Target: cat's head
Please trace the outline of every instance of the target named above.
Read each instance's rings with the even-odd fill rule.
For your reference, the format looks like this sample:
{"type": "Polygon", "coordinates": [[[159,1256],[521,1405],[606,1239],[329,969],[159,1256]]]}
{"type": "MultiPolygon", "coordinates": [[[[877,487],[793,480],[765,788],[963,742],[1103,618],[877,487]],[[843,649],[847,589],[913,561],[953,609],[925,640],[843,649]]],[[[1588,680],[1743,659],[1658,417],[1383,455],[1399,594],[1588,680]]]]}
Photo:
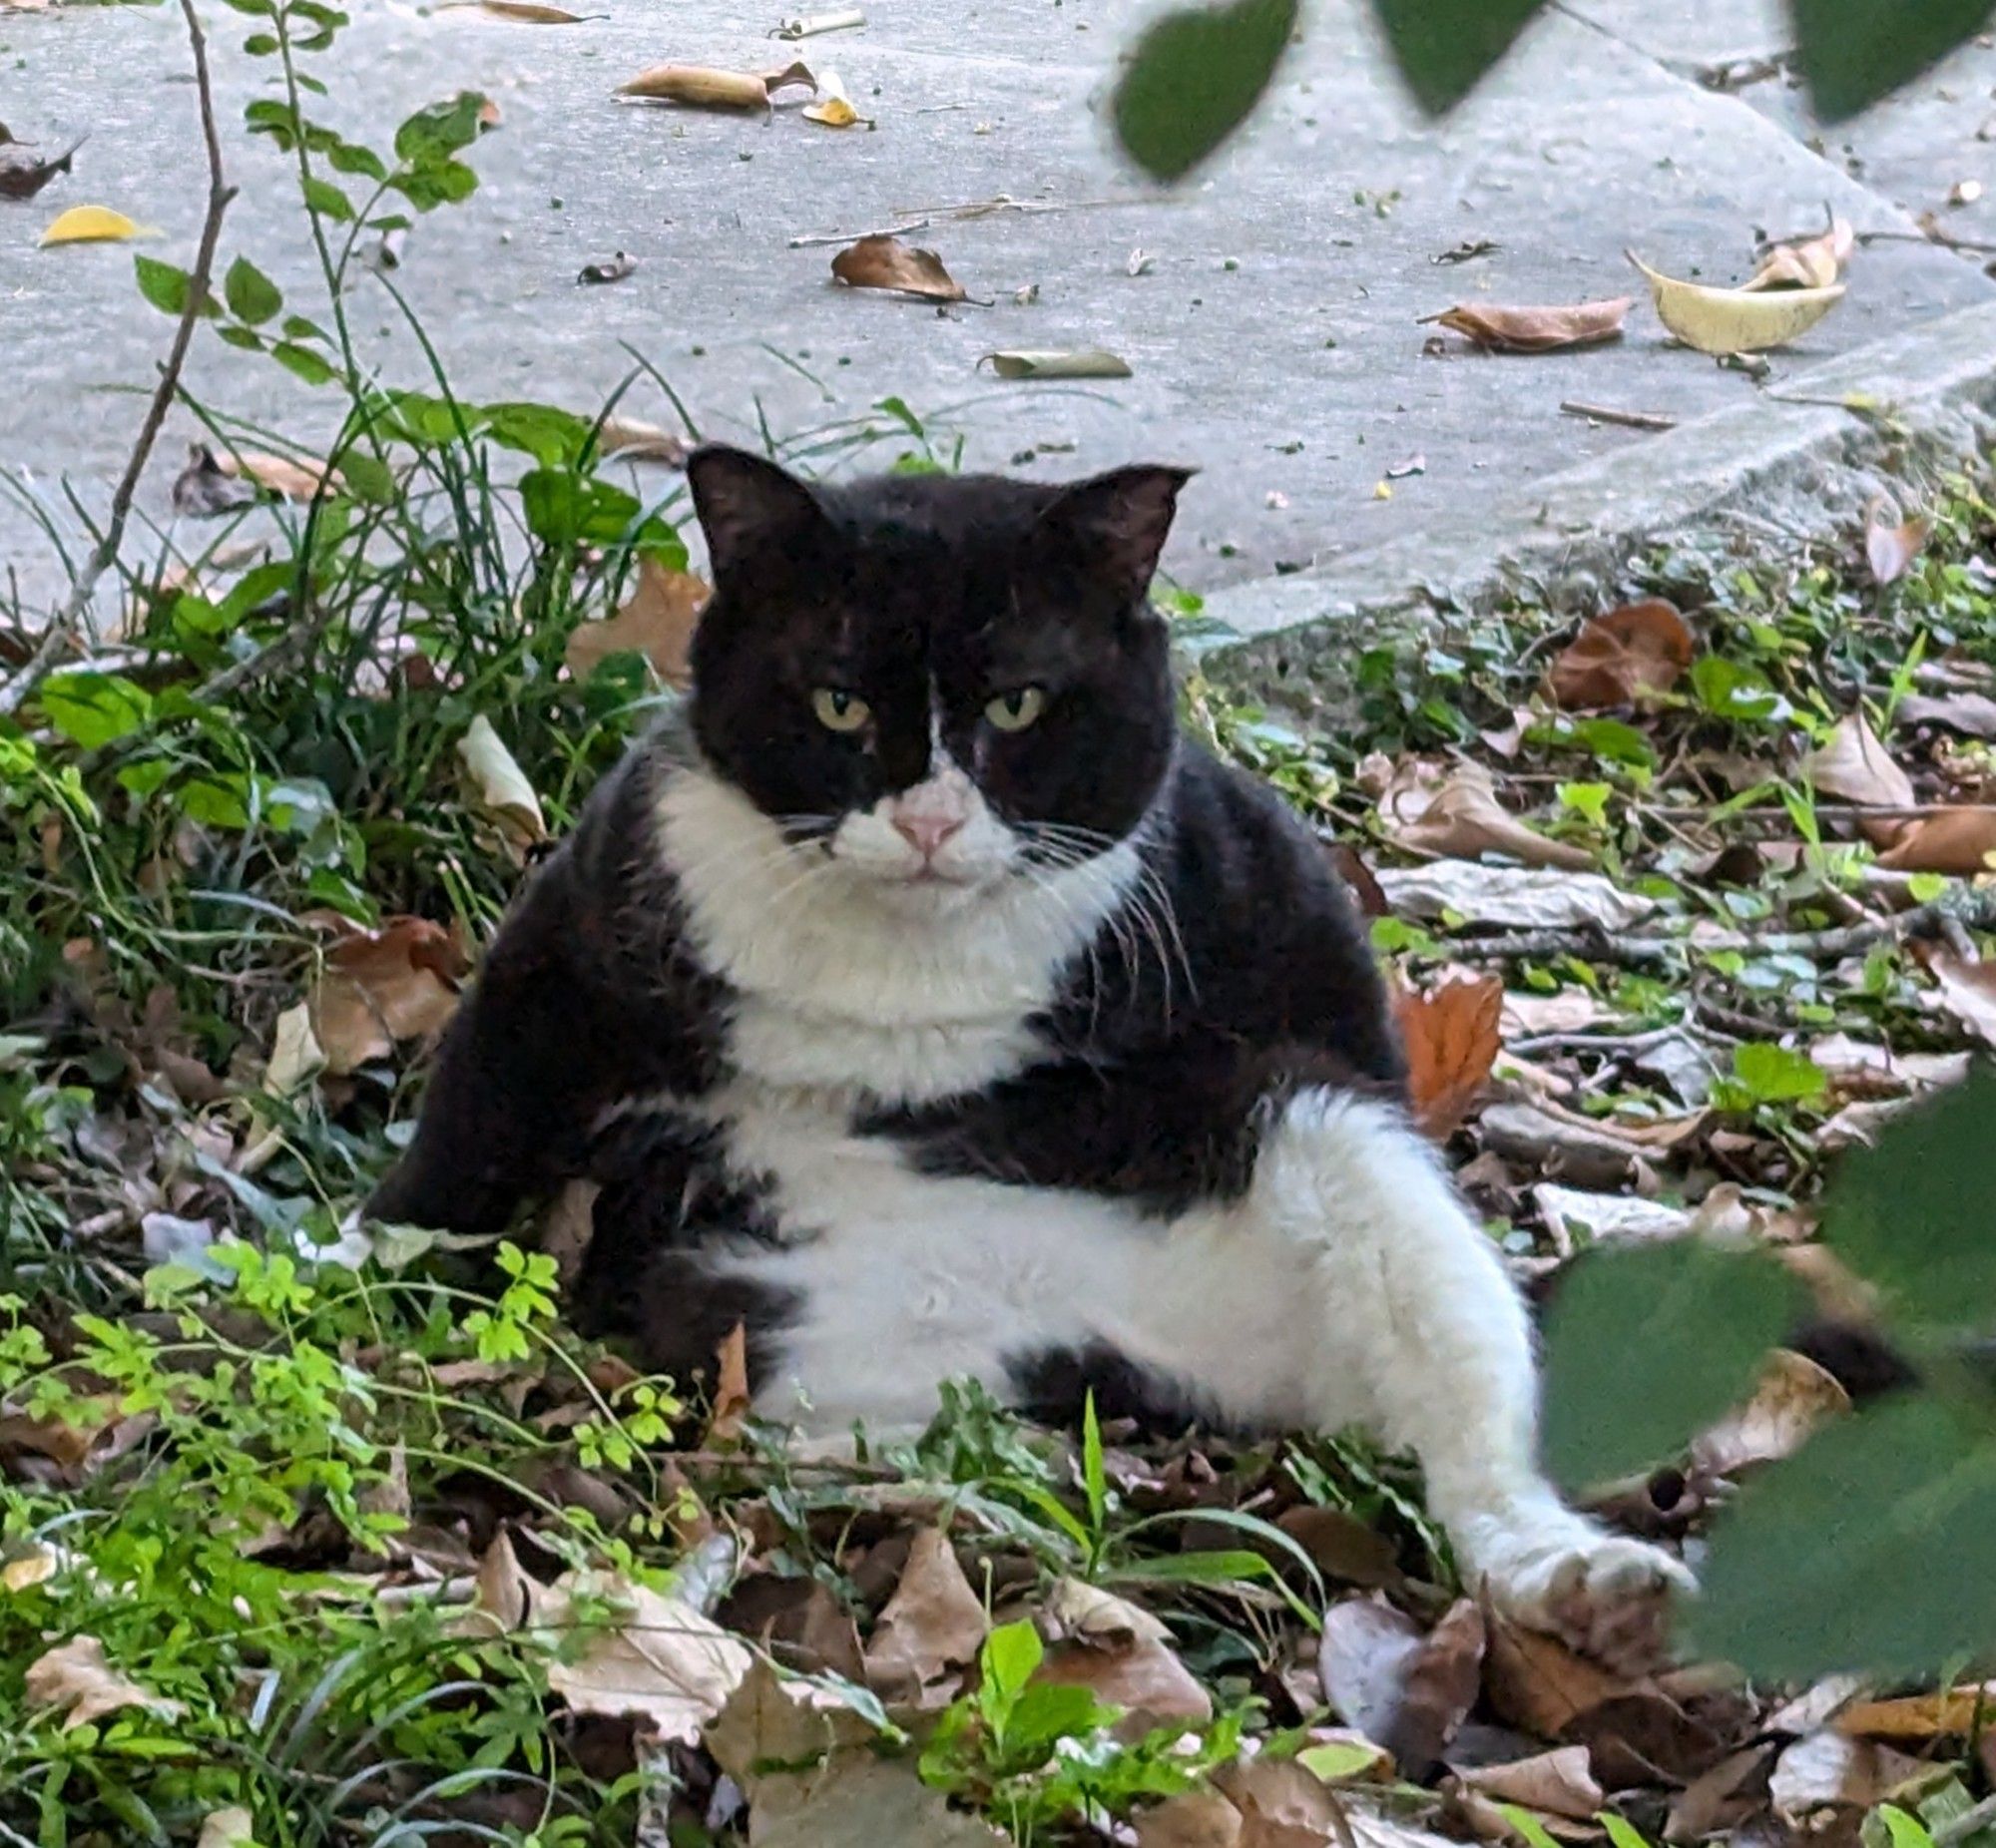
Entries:
{"type": "Polygon", "coordinates": [[[693,644],[692,725],[708,763],[795,842],[886,888],[942,898],[1107,850],[1141,822],[1170,766],[1176,729],[1165,626],[1146,597],[1188,470],[1133,466],[1064,487],[990,477],[894,476],[834,487],[807,485],[758,456],[711,445],[691,457],[687,475],[710,552],[715,589],[693,644]]]}

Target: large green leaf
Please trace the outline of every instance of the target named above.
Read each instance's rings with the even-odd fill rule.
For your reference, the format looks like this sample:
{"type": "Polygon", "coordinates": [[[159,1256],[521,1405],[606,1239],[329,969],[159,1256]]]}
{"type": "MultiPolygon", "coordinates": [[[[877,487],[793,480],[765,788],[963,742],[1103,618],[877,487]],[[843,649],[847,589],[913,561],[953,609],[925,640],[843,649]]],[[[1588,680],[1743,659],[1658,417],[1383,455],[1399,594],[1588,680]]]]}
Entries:
{"type": "Polygon", "coordinates": [[[1114,99],[1115,130],[1125,150],[1156,179],[1177,180],[1215,150],[1251,110],[1266,87],[1296,24],[1298,0],[1236,0],[1234,5],[1171,14],[1151,27],[1141,39],[1114,99]]]}
{"type": "Polygon", "coordinates": [[[1621,1477],[1671,1455],[1748,1394],[1768,1350],[1788,1336],[1799,1307],[1797,1284],[1770,1256],[1754,1251],[1724,1249],[1689,1239],[1648,1246],[1597,1249],[1583,1256],[1561,1286],[1547,1322],[1545,1451],[1558,1480],[1576,1488],[1621,1477]]]}
{"type": "Polygon", "coordinates": [[[1996,14],[1996,0],[1791,0],[1791,12],[1803,71],[1817,116],[1832,123],[1856,113],[1911,79],[1983,28],[1996,14]]]}
{"type": "Polygon", "coordinates": [[[239,255],[232,264],[225,278],[225,294],[231,311],[241,320],[253,325],[260,325],[272,319],[282,310],[283,298],[277,286],[249,260],[239,255]]]}
{"type": "Polygon", "coordinates": [[[1996,1075],[1983,1071],[1891,1124],[1873,1147],[1848,1155],[1829,1187],[1824,1216],[1825,1239],[1862,1277],[1885,1291],[1888,1314],[1905,1324],[1936,1334],[1996,1330],[1996,1239],[1990,1232],[1996,1209],[1996,1075]]]}
{"type": "Polygon", "coordinates": [[[86,749],[97,748],[144,729],[152,717],[153,701],[146,689],[127,679],[90,670],[51,675],[35,695],[45,718],[59,731],[86,749]]]}
{"type": "Polygon", "coordinates": [[[1935,1399],[1920,1395],[1896,1399],[1817,1433],[1795,1456],[1773,1466],[1749,1485],[1715,1530],[1690,1624],[1700,1651],[1736,1662],[1757,1678],[1807,1680],[1841,1669],[1919,1675],[1996,1646],[1996,1436],[1935,1399]]]}
{"type": "Polygon", "coordinates": [[[1545,0],[1374,0],[1375,10],[1402,73],[1417,101],[1430,113],[1443,113],[1458,104],[1504,53],[1545,0]]]}

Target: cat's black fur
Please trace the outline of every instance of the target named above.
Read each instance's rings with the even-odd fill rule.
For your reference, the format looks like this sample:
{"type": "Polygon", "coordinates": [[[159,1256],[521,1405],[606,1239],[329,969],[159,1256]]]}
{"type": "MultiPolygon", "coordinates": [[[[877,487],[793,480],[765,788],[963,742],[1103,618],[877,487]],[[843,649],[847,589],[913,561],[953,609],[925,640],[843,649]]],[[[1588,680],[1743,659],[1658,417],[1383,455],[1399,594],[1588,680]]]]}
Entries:
{"type": "MultiPolygon", "coordinates": [[[[697,1099],[722,1080],[731,994],[686,944],[675,878],[659,859],[653,809],[659,777],[694,752],[803,841],[929,773],[931,679],[942,695],[941,738],[1006,822],[1083,828],[1104,844],[1138,832],[1154,933],[1136,957],[1125,951],[1137,921],[1114,920],[1035,1026],[1044,1058],[1011,1081],[919,1109],[862,1105],[858,1123],[931,1170],[1112,1195],[1166,1212],[1245,1188],[1270,1108],[1303,1083],[1398,1091],[1403,1070],[1381,982],[1359,918],[1317,841],[1270,791],[1178,734],[1164,626],[1144,597],[1183,474],[1133,469],[1068,490],[993,478],[903,477],[815,491],[735,452],[705,452],[689,468],[717,578],[694,648],[695,687],[685,714],[638,744],[589,801],[574,833],[532,877],[446,1037],[412,1149],[369,1204],[373,1216],[489,1233],[528,1198],[578,1176],[603,1184],[578,1308],[588,1322],[636,1335],[652,1363],[686,1371],[741,1317],[764,1338],[779,1333],[788,1304],[704,1289],[698,1246],[705,1232],[764,1233],[756,1176],[725,1172],[697,1124],[613,1114],[625,1100],[661,1093],[697,1099]],[[861,751],[811,718],[809,690],[829,684],[860,691],[877,716],[872,747],[861,751]],[[1046,716],[1017,739],[978,730],[978,712],[995,693],[1027,684],[1048,689],[1046,716]]],[[[1134,1413],[1143,1383],[1119,1378],[1115,1355],[1040,1352],[1017,1357],[1018,1397],[1043,1413],[1092,1384],[1134,1413]]]]}

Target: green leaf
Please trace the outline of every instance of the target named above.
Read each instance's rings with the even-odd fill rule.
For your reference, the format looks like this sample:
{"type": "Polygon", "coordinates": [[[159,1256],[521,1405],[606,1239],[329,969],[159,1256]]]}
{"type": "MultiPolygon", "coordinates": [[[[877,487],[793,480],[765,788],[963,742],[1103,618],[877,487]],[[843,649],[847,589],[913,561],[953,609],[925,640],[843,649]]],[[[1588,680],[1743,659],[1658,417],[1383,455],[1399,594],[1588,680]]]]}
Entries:
{"type": "MultiPolygon", "coordinates": [[[[375,456],[349,450],[339,459],[338,470],[350,497],[368,504],[380,506],[392,504],[396,497],[396,482],[392,470],[375,456]]],[[[277,356],[282,357],[282,349],[278,349],[277,356]]]]}
{"type": "Polygon", "coordinates": [[[1530,1810],[1515,1804],[1499,1801],[1495,1806],[1530,1848],[1560,1848],[1558,1841],[1552,1836],[1538,1816],[1530,1810]]]}
{"type": "Polygon", "coordinates": [[[1613,1811],[1605,1810],[1596,1813],[1596,1820],[1606,1829],[1614,1848],[1652,1848],[1642,1832],[1625,1818],[1613,1811]]]}
{"type": "Polygon", "coordinates": [[[275,284],[246,258],[239,256],[231,265],[225,278],[225,296],[230,309],[241,321],[259,326],[272,319],[281,311],[283,298],[275,284]]]}
{"type": "Polygon", "coordinates": [[[1797,1455],[1768,1467],[1716,1525],[1690,1623],[1698,1649],[1736,1663],[1752,1677],[1802,1680],[1856,1668],[1883,1676],[1928,1676],[1941,1662],[1982,1654],[1996,1637],[1996,1443],[1935,1398],[1923,1394],[1898,1397],[1816,1433],[1797,1455]]]}
{"type": "Polygon", "coordinates": [[[1824,1237],[1833,1250],[1886,1297],[1888,1314],[1937,1333],[1952,1330],[1986,1332],[1996,1318],[1996,1239],[1990,1236],[1990,1201],[1996,1190],[1996,1077],[1984,1069],[1888,1125],[1871,1148],[1853,1150],[1843,1160],[1824,1204],[1824,1237]]]}
{"type": "Polygon", "coordinates": [[[1799,1307],[1797,1284],[1772,1258],[1760,1252],[1724,1249],[1690,1239],[1643,1247],[1603,1247],[1582,1255],[1562,1284],[1547,1320],[1545,1452],[1555,1478],[1574,1488],[1615,1480],[1674,1453],[1748,1394],[1767,1351],[1787,1337],[1799,1307]]]}
{"type": "Polygon", "coordinates": [[[292,340],[278,341],[271,348],[271,356],[305,383],[318,386],[332,382],[338,375],[335,367],[321,354],[292,340]]]}
{"type": "Polygon", "coordinates": [[[393,190],[409,201],[418,213],[428,213],[444,205],[461,202],[477,190],[478,181],[474,170],[460,162],[450,161],[398,175],[391,183],[393,190]]]}
{"type": "Polygon", "coordinates": [[[1921,1820],[1895,1805],[1884,1804],[1874,1813],[1883,1824],[1892,1848],[1934,1848],[1932,1835],[1921,1820]]]}
{"type": "Polygon", "coordinates": [[[142,730],[150,720],[153,700],[145,689],[125,678],[89,671],[52,675],[35,695],[44,716],[56,729],[86,749],[93,749],[142,730]]]}
{"type": "Polygon", "coordinates": [[[1736,1047],[1733,1058],[1734,1078],[1754,1103],[1765,1103],[1814,1100],[1825,1095],[1828,1076],[1803,1053],[1766,1042],[1751,1042],[1736,1047]]]}
{"type": "Polygon", "coordinates": [[[1416,100],[1431,114],[1441,114],[1460,102],[1504,53],[1543,3],[1539,0],[1374,0],[1374,8],[1399,68],[1416,100]]]}
{"type": "Polygon", "coordinates": [[[149,303],[168,315],[179,317],[185,313],[192,289],[192,274],[178,266],[141,254],[135,256],[135,269],[140,292],[149,303]]]}
{"type": "Polygon", "coordinates": [[[1690,677],[1692,690],[1701,707],[1715,716],[1744,720],[1768,720],[1779,716],[1786,707],[1782,697],[1756,668],[1716,656],[1705,656],[1694,662],[1690,677]]]}
{"type": "Polygon", "coordinates": [[[334,223],[349,223],[355,216],[355,209],[345,194],[336,186],[315,176],[304,178],[301,184],[305,204],[311,212],[334,223]]]}
{"type": "Polygon", "coordinates": [[[1092,1388],[1085,1397],[1083,1427],[1083,1479],[1092,1525],[1098,1535],[1102,1532],[1107,1509],[1107,1491],[1105,1457],[1092,1388]]]}
{"type": "Polygon", "coordinates": [[[1893,5],[1874,0],[1791,0],[1790,8],[1804,75],[1817,116],[1829,123],[1851,116],[1905,83],[1984,28],[1996,13],[1992,0],[1912,0],[1893,5]]]}
{"type": "Polygon", "coordinates": [[[227,344],[242,350],[260,351],[263,347],[263,340],[251,329],[243,325],[230,324],[217,328],[217,336],[227,344]]]}
{"type": "Polygon", "coordinates": [[[328,162],[336,172],[346,175],[363,177],[378,183],[384,182],[388,176],[387,166],[374,151],[364,146],[337,139],[326,152],[328,162]]]}
{"type": "MultiPolygon", "coordinates": [[[[552,467],[580,456],[593,431],[589,420],[555,406],[530,402],[501,402],[477,408],[463,406],[466,419],[475,426],[482,421],[490,440],[502,447],[530,455],[544,467],[552,467]]],[[[431,419],[437,441],[447,440],[456,427],[449,422],[448,406],[444,406],[442,419],[431,419]]]]}
{"type": "Polygon", "coordinates": [[[481,131],[481,116],[488,100],[480,93],[464,92],[446,102],[428,106],[407,118],[396,131],[393,149],[398,160],[411,168],[419,169],[439,166],[476,141],[481,131]]]}
{"type": "Polygon", "coordinates": [[[638,498],[613,484],[568,470],[541,468],[522,476],[519,486],[523,510],[530,532],[550,548],[618,544],[643,510],[638,498]]]}
{"type": "Polygon", "coordinates": [[[1234,5],[1172,14],[1156,23],[1142,37],[1113,102],[1115,128],[1122,146],[1153,178],[1178,180],[1212,152],[1246,119],[1267,86],[1295,27],[1298,0],[1236,0],[1234,5]]]}

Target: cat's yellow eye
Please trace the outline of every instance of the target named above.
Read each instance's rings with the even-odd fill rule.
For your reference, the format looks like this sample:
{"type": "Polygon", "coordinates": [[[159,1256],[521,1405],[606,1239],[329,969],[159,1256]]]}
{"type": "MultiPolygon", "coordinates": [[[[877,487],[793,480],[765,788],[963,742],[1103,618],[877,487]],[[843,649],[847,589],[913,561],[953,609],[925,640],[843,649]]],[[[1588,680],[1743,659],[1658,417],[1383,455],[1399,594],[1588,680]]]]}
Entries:
{"type": "Polygon", "coordinates": [[[1017,732],[1031,726],[1044,710],[1044,694],[1040,689],[1029,687],[991,699],[985,707],[985,716],[993,726],[1002,731],[1017,732]]]}
{"type": "Polygon", "coordinates": [[[871,716],[869,705],[856,695],[836,689],[818,689],[811,694],[814,714],[822,724],[833,731],[849,733],[860,729],[871,716]]]}

